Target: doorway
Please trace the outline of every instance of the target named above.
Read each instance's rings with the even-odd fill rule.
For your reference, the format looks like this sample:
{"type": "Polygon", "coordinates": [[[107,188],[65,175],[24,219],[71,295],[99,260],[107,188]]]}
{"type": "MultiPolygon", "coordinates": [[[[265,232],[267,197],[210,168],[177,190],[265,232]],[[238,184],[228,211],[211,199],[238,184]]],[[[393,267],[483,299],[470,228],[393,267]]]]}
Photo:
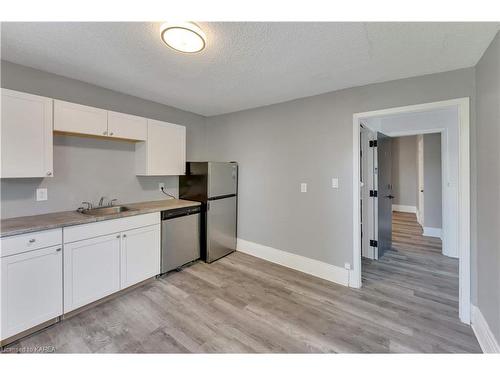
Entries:
{"type": "MultiPolygon", "coordinates": [[[[366,240],[361,238],[362,228],[362,206],[361,202],[362,188],[360,156],[361,139],[360,125],[362,124],[372,130],[390,137],[409,135],[436,133],[442,133],[443,157],[443,251],[445,255],[458,257],[459,267],[459,317],[462,322],[470,324],[470,229],[469,130],[469,98],[463,98],[443,101],[355,114],[353,116],[354,153],[353,162],[354,171],[353,176],[353,268],[350,273],[350,279],[349,286],[354,287],[361,287],[361,265],[362,243],[366,240]],[[448,121],[436,121],[431,118],[441,119],[448,115],[448,121]],[[401,117],[405,117],[405,121],[401,121],[401,117]],[[429,117],[431,113],[435,117],[429,117]]],[[[389,187],[383,193],[385,197],[392,195],[389,187]]]]}

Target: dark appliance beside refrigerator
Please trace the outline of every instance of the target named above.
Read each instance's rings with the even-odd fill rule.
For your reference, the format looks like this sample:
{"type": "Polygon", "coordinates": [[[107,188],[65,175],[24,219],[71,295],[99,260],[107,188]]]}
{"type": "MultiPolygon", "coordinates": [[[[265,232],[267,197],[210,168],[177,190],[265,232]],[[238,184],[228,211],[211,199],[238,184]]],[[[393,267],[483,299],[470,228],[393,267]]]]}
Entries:
{"type": "Polygon", "coordinates": [[[236,250],[237,197],[238,165],[234,162],[188,162],[186,166],[186,175],[179,176],[179,198],[201,202],[202,206],[201,221],[201,259],[210,263],[236,250]]]}

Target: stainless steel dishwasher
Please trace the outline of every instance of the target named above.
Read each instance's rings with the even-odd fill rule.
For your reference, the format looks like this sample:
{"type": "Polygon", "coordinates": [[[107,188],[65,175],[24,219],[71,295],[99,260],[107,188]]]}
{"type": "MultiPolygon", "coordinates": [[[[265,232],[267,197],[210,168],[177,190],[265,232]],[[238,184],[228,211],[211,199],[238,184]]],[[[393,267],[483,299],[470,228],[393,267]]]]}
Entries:
{"type": "Polygon", "coordinates": [[[178,268],[190,262],[200,258],[200,218],[201,206],[189,207],[166,211],[162,211],[161,216],[161,274],[178,268]]]}

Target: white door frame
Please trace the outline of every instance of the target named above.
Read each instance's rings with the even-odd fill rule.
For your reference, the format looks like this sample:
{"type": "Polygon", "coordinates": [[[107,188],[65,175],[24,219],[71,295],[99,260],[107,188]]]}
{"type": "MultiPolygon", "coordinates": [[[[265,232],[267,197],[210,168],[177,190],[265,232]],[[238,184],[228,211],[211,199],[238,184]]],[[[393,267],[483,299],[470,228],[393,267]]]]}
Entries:
{"type": "MultiPolygon", "coordinates": [[[[424,225],[425,209],[424,211],[425,193],[421,191],[424,190],[424,166],[423,162],[424,156],[424,145],[423,134],[419,134],[417,137],[417,186],[418,190],[417,195],[418,198],[417,203],[417,207],[416,211],[417,215],[417,220],[423,229],[424,225]]],[[[444,183],[442,183],[442,195],[444,190],[446,187],[446,172],[442,167],[442,179],[444,183]]],[[[443,157],[443,147],[441,147],[441,159],[444,167],[447,164],[442,161],[446,160],[443,157]]],[[[444,207],[444,197],[442,196],[443,207],[444,207]]],[[[442,229],[446,226],[442,225],[442,229]]],[[[446,217],[443,214],[442,217],[446,217]]]]}
{"type": "Polygon", "coordinates": [[[459,141],[459,177],[458,181],[459,213],[458,250],[459,258],[459,317],[462,322],[470,324],[470,214],[470,140],[469,136],[470,126],[470,97],[455,99],[386,109],[353,114],[353,268],[350,272],[349,286],[357,288],[361,287],[361,245],[360,240],[361,234],[360,221],[360,175],[359,171],[360,163],[360,139],[359,128],[361,119],[398,114],[427,111],[457,106],[459,123],[458,129],[459,141]]]}

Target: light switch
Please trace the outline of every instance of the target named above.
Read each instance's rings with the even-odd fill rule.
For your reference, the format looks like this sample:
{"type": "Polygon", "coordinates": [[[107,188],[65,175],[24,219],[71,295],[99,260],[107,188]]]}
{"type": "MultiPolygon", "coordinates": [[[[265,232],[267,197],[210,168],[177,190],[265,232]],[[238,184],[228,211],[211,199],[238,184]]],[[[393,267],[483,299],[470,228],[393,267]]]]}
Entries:
{"type": "Polygon", "coordinates": [[[48,199],[48,195],[47,188],[37,188],[36,191],[36,201],[45,201],[48,199]]]}
{"type": "Polygon", "coordinates": [[[302,193],[308,192],[307,191],[307,183],[301,183],[300,188],[302,193]]]}
{"type": "Polygon", "coordinates": [[[332,188],[337,189],[339,188],[339,182],[338,178],[332,178],[332,188]]]}

